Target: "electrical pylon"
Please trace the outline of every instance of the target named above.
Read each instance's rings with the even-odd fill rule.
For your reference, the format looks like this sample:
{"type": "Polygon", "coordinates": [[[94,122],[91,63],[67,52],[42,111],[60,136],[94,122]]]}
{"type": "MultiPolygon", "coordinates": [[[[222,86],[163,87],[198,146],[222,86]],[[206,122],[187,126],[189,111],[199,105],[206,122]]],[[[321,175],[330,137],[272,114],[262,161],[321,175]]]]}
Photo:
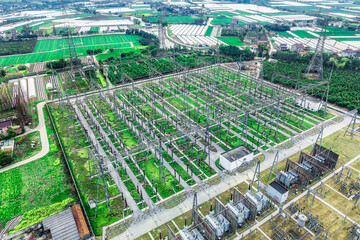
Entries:
{"type": "Polygon", "coordinates": [[[323,78],[323,57],[324,47],[326,36],[326,29],[327,28],[323,27],[320,34],[319,35],[318,41],[316,47],[315,52],[306,70],[306,74],[313,73],[317,73],[319,77],[319,78],[323,78]]]}
{"type": "MultiPolygon", "coordinates": [[[[71,81],[75,81],[76,72],[77,73],[78,73],[82,76],[84,75],[80,68],[80,64],[81,65],[77,55],[76,50],[73,39],[71,34],[71,30],[69,22],[67,22],[65,27],[66,29],[66,36],[68,43],[69,54],[70,68],[70,75],[71,81]]],[[[65,16],[67,15],[66,6],[64,0],[61,1],[63,10],[63,15],[65,16]]]]}
{"type": "Polygon", "coordinates": [[[158,25],[158,34],[159,42],[159,46],[160,50],[162,48],[166,48],[165,43],[165,35],[163,26],[162,17],[163,16],[159,16],[158,25]]]}

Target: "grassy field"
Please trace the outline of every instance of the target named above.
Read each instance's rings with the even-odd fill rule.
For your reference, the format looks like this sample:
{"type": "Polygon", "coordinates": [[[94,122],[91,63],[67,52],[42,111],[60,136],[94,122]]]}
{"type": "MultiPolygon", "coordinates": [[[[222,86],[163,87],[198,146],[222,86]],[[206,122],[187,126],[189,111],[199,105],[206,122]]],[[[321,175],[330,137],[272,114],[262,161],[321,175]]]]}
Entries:
{"type": "Polygon", "coordinates": [[[318,38],[314,36],[315,35],[310,34],[307,32],[303,30],[299,30],[295,31],[292,31],[292,33],[293,33],[301,38],[318,38]]]}
{"type": "MultiPolygon", "coordinates": [[[[66,57],[65,58],[69,57],[69,52],[66,39],[49,39],[45,40],[39,40],[37,43],[33,53],[19,55],[0,57],[0,64],[3,66],[14,64],[18,64],[31,63],[51,60],[55,60],[66,57]]],[[[77,52],[79,56],[86,55],[86,50],[90,49],[94,50],[100,48],[104,50],[111,48],[121,48],[122,50],[127,49],[134,49],[133,46],[136,47],[140,46],[139,41],[140,37],[135,35],[102,35],[98,36],[92,36],[86,37],[74,38],[74,42],[77,52]]]]}
{"type": "Polygon", "coordinates": [[[213,30],[213,26],[209,26],[206,31],[204,36],[211,36],[211,34],[213,30]]]}
{"type": "MultiPolygon", "coordinates": [[[[60,151],[55,139],[54,133],[47,120],[47,128],[50,146],[50,152],[44,157],[36,161],[30,163],[7,171],[0,174],[0,197],[1,201],[0,210],[0,225],[5,223],[9,220],[16,216],[23,214],[28,211],[61,202],[73,196],[69,188],[69,181],[67,176],[64,171],[64,165],[61,159],[60,151]]],[[[46,120],[48,118],[46,112],[45,113],[46,120]]]]}
{"type": "Polygon", "coordinates": [[[220,40],[229,45],[234,46],[244,46],[244,44],[238,39],[240,38],[234,37],[216,37],[220,40]]]}

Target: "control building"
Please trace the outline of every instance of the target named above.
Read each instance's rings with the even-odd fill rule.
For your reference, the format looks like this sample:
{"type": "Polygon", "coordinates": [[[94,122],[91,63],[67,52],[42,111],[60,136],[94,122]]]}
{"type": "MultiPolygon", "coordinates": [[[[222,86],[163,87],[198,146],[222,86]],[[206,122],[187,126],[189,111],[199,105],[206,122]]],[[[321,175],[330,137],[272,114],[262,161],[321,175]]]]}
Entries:
{"type": "Polygon", "coordinates": [[[220,165],[226,169],[228,171],[233,171],[240,167],[243,163],[253,160],[254,153],[249,149],[242,145],[238,147],[223,153],[220,156],[220,165]]]}

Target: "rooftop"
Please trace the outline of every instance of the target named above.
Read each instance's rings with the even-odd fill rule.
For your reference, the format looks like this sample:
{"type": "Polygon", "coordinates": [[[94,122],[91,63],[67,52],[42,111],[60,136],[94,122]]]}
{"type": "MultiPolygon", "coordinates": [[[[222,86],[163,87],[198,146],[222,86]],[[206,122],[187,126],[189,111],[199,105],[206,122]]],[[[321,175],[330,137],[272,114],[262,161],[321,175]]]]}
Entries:
{"type": "Polygon", "coordinates": [[[238,147],[230,150],[226,152],[222,153],[223,158],[224,157],[231,162],[239,159],[252,153],[252,151],[243,145],[242,145],[238,147]]]}
{"type": "Polygon", "coordinates": [[[287,192],[288,190],[275,181],[274,181],[269,184],[269,185],[279,192],[281,194],[283,194],[287,192]]]}
{"type": "Polygon", "coordinates": [[[4,128],[11,127],[12,123],[11,125],[11,120],[6,121],[0,122],[0,129],[4,128]]]}
{"type": "Polygon", "coordinates": [[[70,208],[68,208],[68,209],[62,212],[58,213],[43,220],[43,225],[45,230],[50,230],[51,235],[53,240],[66,240],[70,239],[75,240],[80,239],[79,233],[77,227],[73,214],[70,208]]]}

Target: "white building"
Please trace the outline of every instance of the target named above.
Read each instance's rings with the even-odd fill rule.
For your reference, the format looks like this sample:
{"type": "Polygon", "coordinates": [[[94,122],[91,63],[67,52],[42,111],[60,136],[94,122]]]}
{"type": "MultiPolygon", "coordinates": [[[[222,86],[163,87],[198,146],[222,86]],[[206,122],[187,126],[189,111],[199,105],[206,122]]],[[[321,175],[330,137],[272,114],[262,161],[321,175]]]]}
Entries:
{"type": "Polygon", "coordinates": [[[296,104],[299,106],[308,110],[314,111],[316,112],[320,110],[322,106],[322,102],[319,100],[315,98],[311,97],[308,97],[304,98],[297,98],[296,100],[296,104]]]}
{"type": "Polygon", "coordinates": [[[272,199],[281,204],[285,203],[288,197],[288,190],[275,181],[272,181],[267,187],[266,192],[272,199]]]}
{"type": "Polygon", "coordinates": [[[246,147],[242,145],[238,147],[223,153],[220,156],[220,165],[229,171],[233,171],[239,167],[244,163],[252,160],[254,155],[254,154],[251,150],[246,147]]]}

